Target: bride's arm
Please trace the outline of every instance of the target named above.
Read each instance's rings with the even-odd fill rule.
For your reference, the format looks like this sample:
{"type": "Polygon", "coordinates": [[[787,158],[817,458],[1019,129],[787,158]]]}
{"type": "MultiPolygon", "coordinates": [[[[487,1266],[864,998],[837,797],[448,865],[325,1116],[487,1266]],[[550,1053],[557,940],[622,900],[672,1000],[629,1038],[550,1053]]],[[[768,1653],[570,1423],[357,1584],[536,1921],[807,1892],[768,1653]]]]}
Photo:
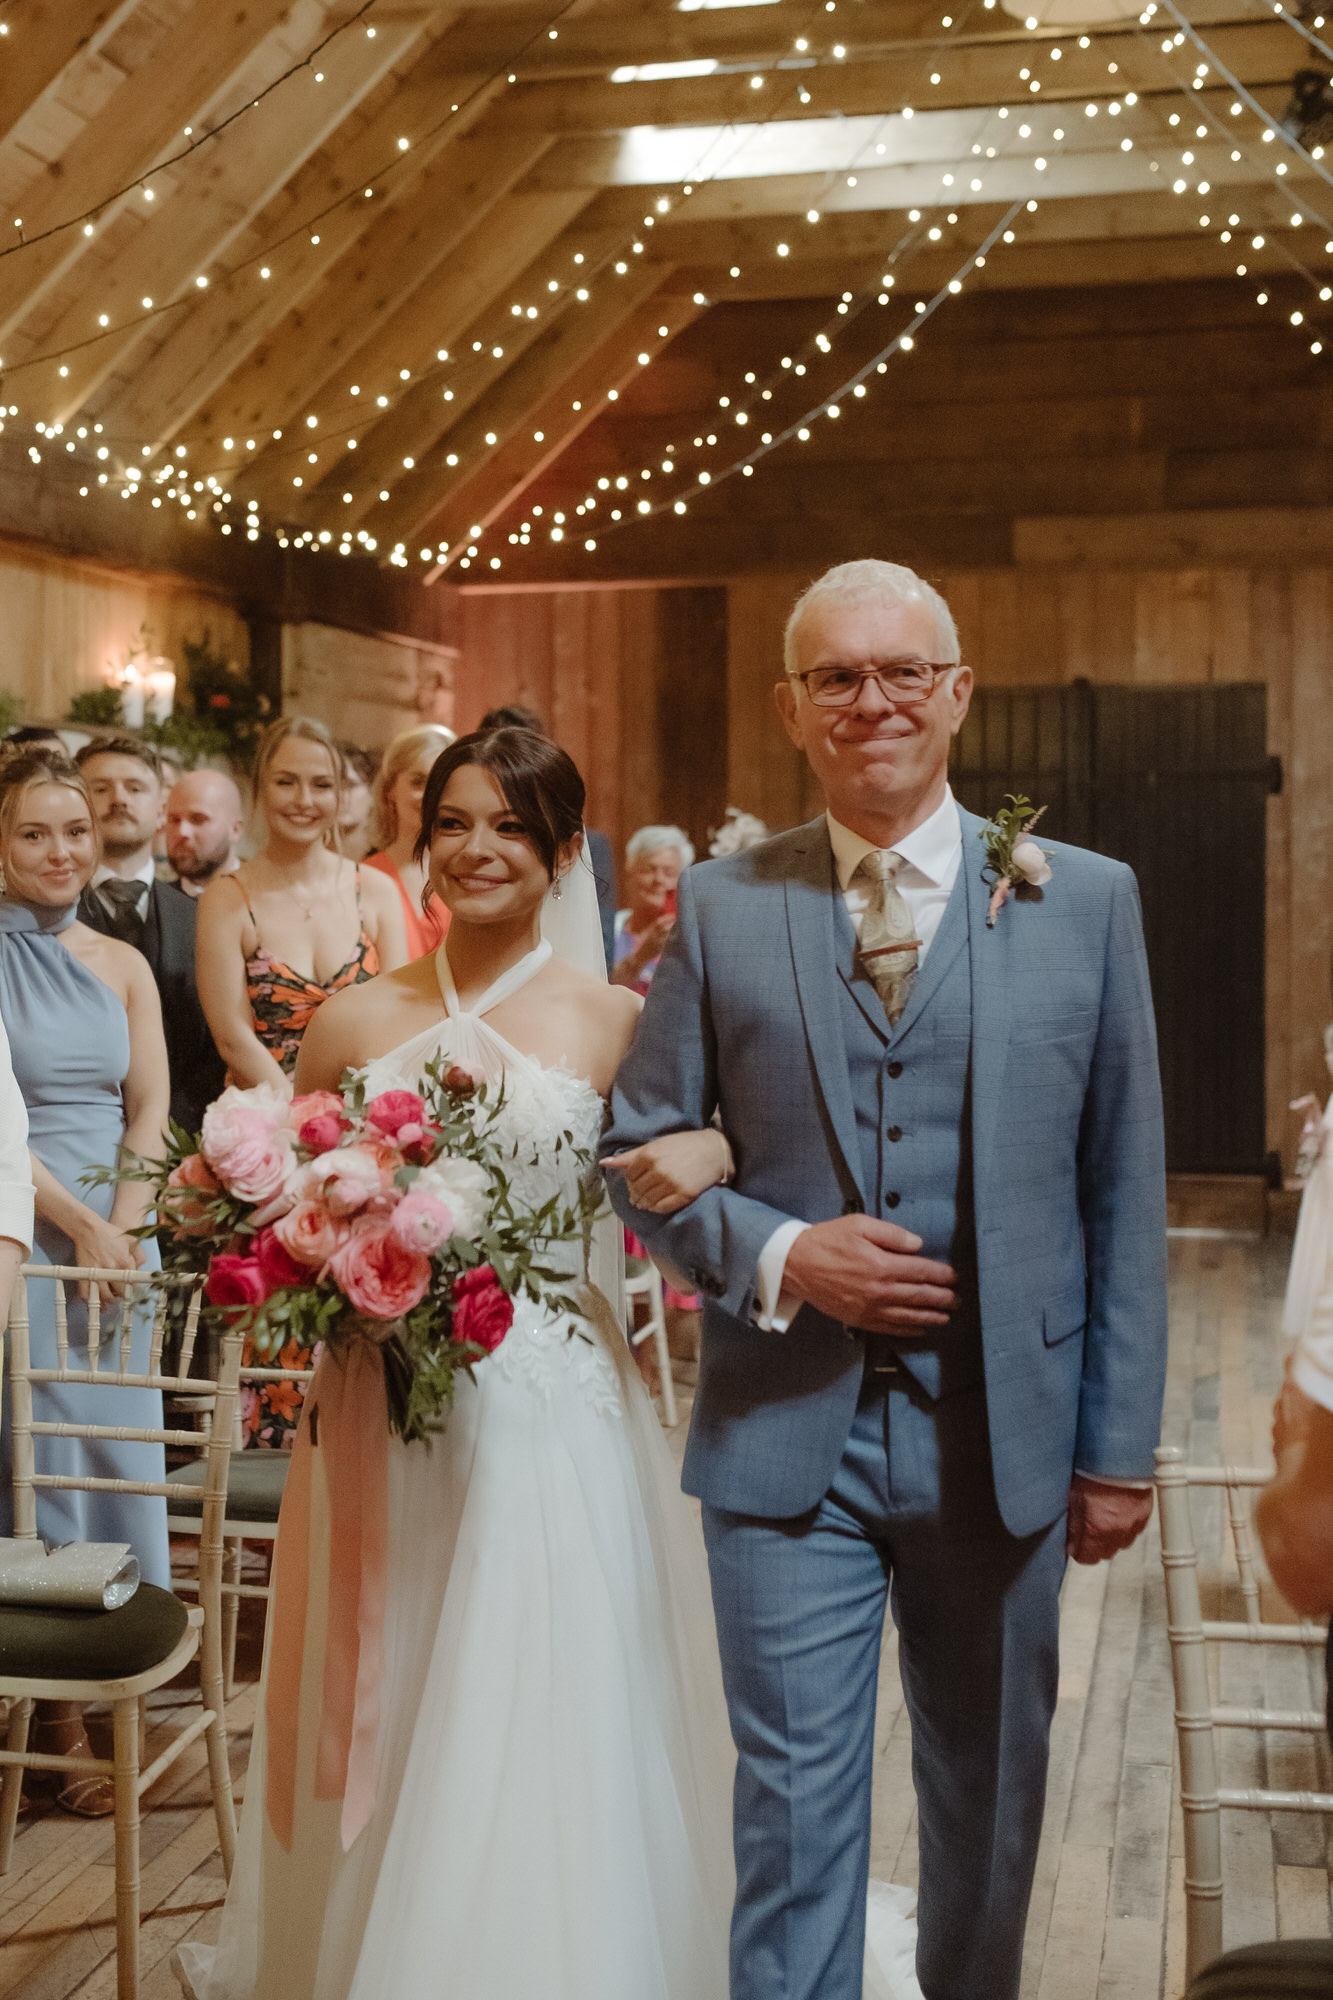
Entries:
{"type": "Polygon", "coordinates": [[[355,1003],[364,989],[351,987],[327,1000],[316,1009],[307,1026],[299,1049],[293,1082],[294,1093],[300,1095],[317,1091],[339,1091],[344,1071],[357,1063],[350,1028],[349,1009],[339,1004],[345,1001],[355,1003]]]}
{"type": "Polygon", "coordinates": [[[629,1151],[604,1158],[602,1165],[623,1172],[628,1193],[635,1207],[654,1213],[671,1214],[687,1206],[708,1188],[731,1181],[735,1168],[730,1144],[718,1126],[709,1127],[665,1135],[629,1151]]]}

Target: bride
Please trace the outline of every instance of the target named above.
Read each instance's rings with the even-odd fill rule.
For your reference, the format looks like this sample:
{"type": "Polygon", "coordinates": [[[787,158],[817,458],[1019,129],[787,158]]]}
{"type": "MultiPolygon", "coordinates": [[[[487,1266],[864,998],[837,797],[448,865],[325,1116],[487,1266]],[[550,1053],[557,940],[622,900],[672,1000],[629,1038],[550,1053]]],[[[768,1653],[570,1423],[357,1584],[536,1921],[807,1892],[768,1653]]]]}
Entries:
{"type": "MultiPolygon", "coordinates": [[[[309,1606],[298,1712],[265,1716],[256,1729],[238,1856],[216,1951],[182,1947],[186,1989],[206,2000],[414,2000],[442,1991],[468,2000],[726,2000],[727,1925],[733,1884],[728,1825],[732,1760],[702,1548],[650,1404],[620,1340],[521,1299],[505,1342],[461,1382],[446,1432],[428,1447],[390,1440],[387,1591],[374,1812],[345,1853],[339,1802],[316,1797],[314,1763],[327,1610],[328,1512],[316,1447],[309,1553],[309,1606]],[[265,1812],[267,1750],[273,1730],[294,1731],[295,1800],[290,1849],[281,1843],[265,1812]]],[[[510,1184],[524,1205],[574,1193],[563,1133],[590,1151],[641,1003],[557,958],[541,937],[542,903],[581,867],[583,784],[569,757],[549,740],[513,728],[461,741],[436,760],[422,806],[431,885],[452,913],[447,949],[338,995],[315,1014],[301,1050],[296,1090],[336,1088],[347,1067],[366,1072],[369,1092],[416,1085],[434,1055],[476,1066],[506,1091],[499,1129],[515,1150],[510,1184]]],[[[293,1582],[287,1546],[279,1544],[274,1618],[293,1582]]],[[[703,1178],[716,1178],[719,1146],[714,1132],[703,1178]]]]}
{"type": "MultiPolygon", "coordinates": [[[[344,1851],[342,1806],[315,1774],[325,1647],[331,1621],[329,1505],[316,1441],[308,1544],[279,1539],[270,1639],[291,1599],[309,1596],[298,1699],[284,1705],[267,1659],[265,1712],[256,1727],[237,1857],[216,1948],[181,1946],[177,1969],[194,2000],[520,2000],[726,2000],[731,1896],[730,1793],[734,1767],[701,1537],[645,1392],[602,1298],[591,1292],[586,1320],[520,1299],[506,1339],[461,1382],[445,1433],[429,1446],[389,1440],[389,1539],[372,1811],[344,1851]],[[270,1820],[266,1792],[280,1766],[285,1807],[270,1820]]],[[[566,752],[530,730],[507,729],[462,739],[439,757],[427,783],[418,851],[452,922],[441,950],[330,999],[307,1028],[296,1073],[297,1092],[337,1088],[347,1068],[365,1074],[368,1094],[417,1085],[433,1057],[469,1065],[505,1091],[498,1129],[512,1147],[511,1186],[525,1207],[575,1193],[567,1137],[589,1152],[642,1002],[578,970],[541,938],[550,897],[580,900],[584,785],[566,752]]],[[[715,1131],[661,1140],[626,1166],[663,1207],[680,1205],[718,1177],[724,1150],[715,1131]]],[[[910,1973],[911,1927],[895,1919],[905,1892],[876,1887],[885,1950],[867,1954],[866,2000],[920,1994],[910,1973]]],[[[583,1246],[566,1246],[567,1287],[582,1274],[583,1246]]]]}

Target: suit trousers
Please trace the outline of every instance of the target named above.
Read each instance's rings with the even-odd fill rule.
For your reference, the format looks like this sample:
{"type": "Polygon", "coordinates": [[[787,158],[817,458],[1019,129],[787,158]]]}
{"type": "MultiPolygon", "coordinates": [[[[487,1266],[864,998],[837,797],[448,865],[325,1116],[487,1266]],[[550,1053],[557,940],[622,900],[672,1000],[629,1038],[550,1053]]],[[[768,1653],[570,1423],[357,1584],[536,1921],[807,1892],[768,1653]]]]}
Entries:
{"type": "Polygon", "coordinates": [[[773,1520],[704,1507],[704,1523],[728,1703],[738,1755],[734,1833],[738,1884],[731,1939],[731,2000],[861,2000],[877,1682],[886,1598],[899,1631],[899,1665],[911,1725],[919,1826],[918,1976],[926,2000],[1017,2000],[1027,1910],[1042,1822],[1050,1724],[1057,1694],[1059,1594],[1065,1563],[1065,1517],[1027,1538],[1010,1536],[998,1514],[991,1473],[983,1388],[933,1402],[901,1370],[887,1377],[866,1374],[845,1452],[833,1485],[816,1509],[795,1519],[773,1520]]]}

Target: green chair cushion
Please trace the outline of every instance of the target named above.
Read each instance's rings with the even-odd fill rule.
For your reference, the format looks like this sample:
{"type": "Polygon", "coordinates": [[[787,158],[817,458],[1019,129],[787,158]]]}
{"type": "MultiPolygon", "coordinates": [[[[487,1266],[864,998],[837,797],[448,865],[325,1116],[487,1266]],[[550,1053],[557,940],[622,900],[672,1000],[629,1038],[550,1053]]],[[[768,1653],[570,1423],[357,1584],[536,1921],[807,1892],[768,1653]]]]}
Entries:
{"type": "MultiPolygon", "coordinates": [[[[229,1462],[227,1513],[228,1520],[271,1523],[277,1521],[290,1463],[290,1451],[259,1449],[234,1451],[229,1462]]],[[[167,1502],[169,1515],[202,1517],[202,1493],[206,1469],[203,1460],[196,1460],[168,1474],[168,1483],[181,1490],[167,1502]]]]}
{"type": "Polygon", "coordinates": [[[93,1611],[0,1605],[0,1676],[35,1679],[110,1680],[134,1677],[161,1663],[174,1651],[188,1627],[187,1606],[170,1592],[142,1582],[132,1598],[116,1611],[93,1611]]]}

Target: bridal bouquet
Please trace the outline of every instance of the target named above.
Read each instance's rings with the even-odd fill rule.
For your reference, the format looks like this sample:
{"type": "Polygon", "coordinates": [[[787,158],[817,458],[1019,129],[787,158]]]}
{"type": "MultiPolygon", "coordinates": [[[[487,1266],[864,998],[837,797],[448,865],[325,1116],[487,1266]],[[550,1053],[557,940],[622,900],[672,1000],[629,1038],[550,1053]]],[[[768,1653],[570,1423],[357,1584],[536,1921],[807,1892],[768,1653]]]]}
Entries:
{"type": "MultiPolygon", "coordinates": [[[[275,1087],[229,1088],[206,1112],[197,1138],[174,1126],[165,1160],[124,1163],[114,1177],[148,1181],[155,1191],[158,1236],[165,1268],[195,1271],[206,1256],[205,1308],[247,1334],[257,1362],[275,1366],[288,1343],[337,1351],[362,1340],[376,1343],[383,1361],[390,1428],[409,1441],[437,1429],[453,1397],[456,1376],[505,1340],[518,1294],[573,1306],[551,1296],[562,1275],[542,1261],[551,1244],[579,1236],[597,1200],[592,1191],[574,1207],[554,1198],[535,1210],[515,1206],[496,1120],[504,1101],[464,1065],[429,1064],[420,1094],[398,1088],[367,1098],[363,1081],[350,1077],[342,1093],[320,1092],[287,1099],[275,1087]]],[[[581,1175],[591,1162],[572,1148],[581,1175]]]]}

